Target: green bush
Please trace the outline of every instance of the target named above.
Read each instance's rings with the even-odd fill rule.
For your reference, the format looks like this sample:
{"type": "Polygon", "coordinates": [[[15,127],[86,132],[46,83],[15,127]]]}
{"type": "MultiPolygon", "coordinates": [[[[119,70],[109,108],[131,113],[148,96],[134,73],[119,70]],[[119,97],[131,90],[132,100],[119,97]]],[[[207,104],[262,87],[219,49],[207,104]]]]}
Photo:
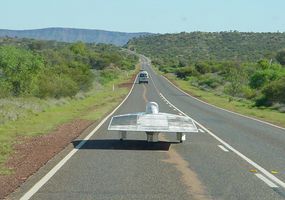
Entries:
{"type": "Polygon", "coordinates": [[[250,78],[249,85],[252,88],[256,88],[254,89],[262,88],[263,86],[271,81],[275,80],[279,77],[278,72],[278,71],[271,69],[268,69],[264,70],[259,70],[254,73],[250,78]]]}
{"type": "Polygon", "coordinates": [[[71,63],[70,63],[68,68],[66,70],[65,74],[69,76],[77,85],[79,89],[83,91],[87,91],[92,85],[93,79],[93,74],[92,74],[89,66],[85,64],[78,62],[73,62],[71,63]]]}
{"type": "Polygon", "coordinates": [[[262,69],[266,69],[270,68],[270,62],[267,60],[265,59],[261,59],[263,60],[258,61],[258,67],[260,67],[262,69]]]}
{"type": "Polygon", "coordinates": [[[199,62],[195,64],[195,68],[199,73],[203,74],[211,72],[211,67],[207,64],[209,63],[203,62],[199,62]]]}
{"type": "Polygon", "coordinates": [[[114,79],[116,79],[118,77],[119,71],[120,70],[116,69],[110,67],[108,68],[107,68],[101,71],[100,73],[99,82],[102,84],[106,84],[114,79]]]}
{"type": "Polygon", "coordinates": [[[75,81],[74,81],[68,76],[63,74],[61,75],[51,73],[47,73],[49,74],[49,76],[43,75],[40,78],[39,85],[39,89],[38,96],[41,98],[50,97],[57,98],[69,96],[71,97],[75,95],[78,91],[78,87],[75,81]]]}
{"type": "Polygon", "coordinates": [[[247,85],[243,85],[241,88],[241,97],[248,99],[252,99],[255,98],[256,94],[256,91],[252,89],[248,86],[247,85]]]}
{"type": "Polygon", "coordinates": [[[285,103],[285,77],[282,78],[274,81],[267,85],[262,91],[263,94],[265,99],[271,104],[274,103],[285,103]]]}
{"type": "Polygon", "coordinates": [[[82,55],[86,54],[86,45],[82,42],[78,42],[73,44],[70,46],[70,49],[73,53],[82,55]]]}
{"type": "Polygon", "coordinates": [[[9,82],[3,80],[2,81],[0,77],[0,87],[1,85],[0,90],[0,98],[2,98],[7,97],[11,95],[12,87],[9,83],[9,82]]]}
{"type": "Polygon", "coordinates": [[[66,96],[72,96],[79,92],[86,91],[92,86],[94,81],[99,81],[105,83],[117,78],[117,73],[121,70],[133,70],[139,58],[134,55],[130,55],[119,48],[111,45],[97,44],[87,44],[80,42],[70,44],[51,41],[40,41],[28,39],[12,39],[0,41],[0,98],[8,96],[35,96],[44,98],[47,97],[54,97],[58,98],[66,96]],[[96,70],[101,76],[99,80],[95,80],[93,71],[96,70]]]}
{"type": "Polygon", "coordinates": [[[38,88],[37,84],[38,76],[39,72],[43,69],[43,59],[38,55],[26,50],[10,46],[4,46],[0,48],[0,67],[2,71],[2,79],[5,79],[6,83],[11,86],[11,93],[15,96],[19,96],[34,95],[38,88]]]}
{"type": "Polygon", "coordinates": [[[213,89],[218,87],[218,86],[222,84],[221,78],[220,78],[215,74],[207,73],[209,74],[205,74],[199,77],[198,84],[201,85],[205,85],[213,89]]]}
{"type": "Polygon", "coordinates": [[[285,49],[284,49],[280,51],[279,51],[276,56],[276,60],[282,65],[285,65],[285,49]]]}
{"type": "Polygon", "coordinates": [[[184,79],[189,76],[194,76],[198,75],[198,73],[195,68],[196,67],[191,66],[187,66],[189,67],[185,67],[177,68],[175,72],[175,73],[178,78],[184,79]]]}

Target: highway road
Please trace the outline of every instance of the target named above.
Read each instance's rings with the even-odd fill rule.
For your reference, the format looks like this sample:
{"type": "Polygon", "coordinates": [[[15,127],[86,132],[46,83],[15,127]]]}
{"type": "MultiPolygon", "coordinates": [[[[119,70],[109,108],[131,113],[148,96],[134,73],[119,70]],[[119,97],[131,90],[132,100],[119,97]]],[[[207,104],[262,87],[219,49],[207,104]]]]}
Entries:
{"type": "Polygon", "coordinates": [[[22,199],[92,199],[100,200],[113,199],[172,199],[204,199],[245,200],[256,199],[260,200],[285,199],[285,130],[268,124],[225,111],[204,103],[182,92],[160,75],[156,74],[150,66],[150,61],[142,56],[142,68],[149,72],[151,79],[149,84],[135,84],[129,96],[114,114],[121,114],[144,111],[147,101],[154,101],[158,103],[162,112],[186,115],[194,119],[199,129],[198,133],[188,134],[185,143],[177,143],[176,134],[160,134],[160,143],[147,143],[145,133],[128,133],[128,141],[119,141],[117,132],[108,132],[107,128],[110,118],[108,118],[98,127],[89,134],[90,130],[84,135],[85,139],[78,139],[73,142],[72,148],[67,149],[51,161],[14,193],[9,198],[22,199]]]}

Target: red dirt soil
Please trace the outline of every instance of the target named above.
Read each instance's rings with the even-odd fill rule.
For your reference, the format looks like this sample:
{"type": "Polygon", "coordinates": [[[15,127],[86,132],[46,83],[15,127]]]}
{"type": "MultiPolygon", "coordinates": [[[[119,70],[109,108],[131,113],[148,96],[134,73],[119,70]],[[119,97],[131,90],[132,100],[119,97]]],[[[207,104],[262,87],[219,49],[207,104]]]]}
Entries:
{"type": "Polygon", "coordinates": [[[128,82],[122,83],[117,86],[120,88],[125,87],[130,89],[132,86],[136,78],[136,74],[134,74],[133,76],[132,74],[131,80],[128,82]]]}
{"type": "Polygon", "coordinates": [[[73,121],[62,125],[61,125],[54,131],[48,134],[39,136],[31,137],[18,137],[16,143],[13,148],[14,152],[6,163],[6,167],[13,170],[13,173],[10,175],[0,175],[0,199],[4,198],[11,193],[24,182],[30,176],[46,163],[53,157],[67,146],[72,141],[80,135],[86,128],[90,126],[94,122],[90,121],[77,119],[73,121]]]}
{"type": "MultiPolygon", "coordinates": [[[[4,198],[14,191],[28,178],[44,165],[52,158],[62,150],[83,132],[87,128],[94,122],[86,120],[76,119],[71,122],[61,125],[54,131],[50,133],[41,136],[31,137],[19,137],[16,139],[16,143],[13,147],[14,151],[9,159],[6,164],[6,167],[13,170],[13,174],[9,175],[0,175],[0,199],[4,198]]],[[[130,89],[136,77],[136,74],[134,74],[129,82],[120,84],[119,83],[118,87],[125,87],[130,89]]]]}

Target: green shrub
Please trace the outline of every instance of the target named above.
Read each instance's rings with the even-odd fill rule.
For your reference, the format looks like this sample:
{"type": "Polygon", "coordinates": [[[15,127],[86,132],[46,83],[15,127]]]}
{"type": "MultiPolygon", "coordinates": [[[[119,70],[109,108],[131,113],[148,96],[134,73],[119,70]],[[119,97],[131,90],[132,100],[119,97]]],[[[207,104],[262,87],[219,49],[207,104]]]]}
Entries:
{"type": "Polygon", "coordinates": [[[245,85],[241,87],[241,97],[248,99],[252,99],[255,98],[256,94],[256,91],[250,88],[249,86],[245,85]]]}
{"type": "Polygon", "coordinates": [[[39,89],[38,96],[42,98],[49,97],[57,98],[69,96],[70,97],[74,96],[78,91],[78,87],[75,81],[74,81],[68,76],[63,74],[61,75],[49,73],[48,72],[49,76],[43,75],[41,77],[39,83],[39,89]]]}
{"type": "Polygon", "coordinates": [[[37,84],[38,74],[43,67],[43,59],[39,56],[30,51],[25,50],[10,46],[4,46],[0,48],[0,65],[2,72],[2,77],[11,87],[11,93],[15,96],[20,96],[33,95],[37,90],[37,84]]]}
{"type": "Polygon", "coordinates": [[[69,67],[67,67],[64,74],[70,77],[77,85],[79,89],[79,90],[86,91],[92,86],[93,79],[93,75],[91,71],[89,66],[79,62],[73,62],[69,64],[69,67]]]}
{"type": "Polygon", "coordinates": [[[282,78],[274,81],[267,85],[262,91],[262,92],[264,95],[264,96],[271,104],[277,102],[281,103],[285,103],[285,77],[282,78]]]}
{"type": "Polygon", "coordinates": [[[75,43],[70,46],[70,50],[76,54],[78,54],[82,55],[86,54],[86,45],[82,42],[77,42],[75,43]]]}
{"type": "Polygon", "coordinates": [[[11,95],[12,87],[7,81],[1,80],[1,77],[0,80],[0,98],[2,98],[7,97],[11,95]]]}
{"type": "Polygon", "coordinates": [[[102,84],[106,84],[114,79],[118,78],[119,71],[120,70],[116,69],[110,67],[108,68],[107,68],[101,71],[100,73],[99,82],[102,84]]]}
{"type": "Polygon", "coordinates": [[[281,65],[285,65],[285,49],[281,50],[277,53],[276,58],[276,59],[281,65]]]}
{"type": "Polygon", "coordinates": [[[208,74],[203,75],[199,77],[198,84],[202,86],[203,85],[205,85],[213,89],[218,87],[218,86],[222,84],[221,78],[220,78],[215,74],[208,73],[208,74]]]}
{"type": "Polygon", "coordinates": [[[199,73],[203,74],[211,72],[211,67],[207,64],[209,63],[203,62],[199,62],[195,64],[195,68],[199,73]]]}
{"type": "Polygon", "coordinates": [[[255,102],[255,106],[259,106],[257,107],[264,106],[271,106],[272,104],[268,98],[263,95],[259,96],[261,97],[256,98],[255,102]]]}
{"type": "Polygon", "coordinates": [[[267,69],[265,70],[259,70],[254,73],[250,78],[249,82],[249,86],[256,89],[261,88],[265,85],[271,81],[275,80],[279,77],[278,72],[278,71],[271,69],[267,69]]]}
{"type": "Polygon", "coordinates": [[[179,78],[184,79],[189,76],[194,76],[198,75],[198,73],[194,67],[193,66],[190,66],[186,67],[178,68],[175,72],[176,76],[179,78]]]}
{"type": "Polygon", "coordinates": [[[98,44],[87,44],[80,42],[70,44],[51,41],[40,41],[28,39],[18,39],[12,38],[4,41],[0,40],[0,98],[8,96],[23,96],[52,97],[60,98],[66,96],[72,96],[80,92],[84,92],[91,88],[95,80],[93,71],[95,70],[103,76],[96,80],[106,83],[117,77],[118,70],[133,70],[139,58],[135,55],[131,55],[112,45],[98,44]],[[5,43],[3,46],[1,41],[5,43]]]}

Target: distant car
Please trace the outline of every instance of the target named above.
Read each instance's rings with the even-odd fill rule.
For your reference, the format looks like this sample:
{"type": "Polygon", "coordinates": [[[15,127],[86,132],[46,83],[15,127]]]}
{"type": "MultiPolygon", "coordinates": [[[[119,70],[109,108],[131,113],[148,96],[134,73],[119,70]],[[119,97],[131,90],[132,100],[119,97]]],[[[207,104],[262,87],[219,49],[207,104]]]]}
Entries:
{"type": "Polygon", "coordinates": [[[139,80],[139,84],[142,83],[148,83],[149,76],[147,71],[140,71],[138,78],[139,80]]]}

